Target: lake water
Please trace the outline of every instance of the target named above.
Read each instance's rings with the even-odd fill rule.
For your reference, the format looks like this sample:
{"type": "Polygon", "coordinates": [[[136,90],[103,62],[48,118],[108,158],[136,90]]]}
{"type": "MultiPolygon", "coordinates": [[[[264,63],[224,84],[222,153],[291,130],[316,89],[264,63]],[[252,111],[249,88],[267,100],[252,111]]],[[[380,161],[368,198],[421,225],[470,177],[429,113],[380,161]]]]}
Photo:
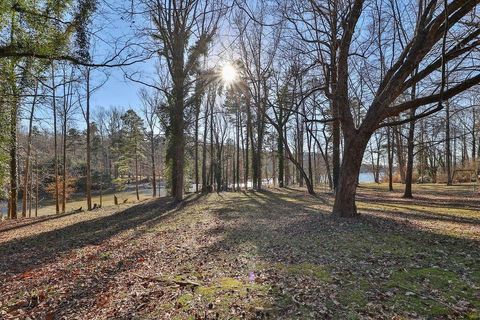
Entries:
{"type": "Polygon", "coordinates": [[[375,182],[373,173],[371,172],[361,172],[359,176],[359,183],[371,183],[375,182]]]}
{"type": "MultiPolygon", "coordinates": [[[[359,183],[373,183],[374,181],[374,177],[372,172],[362,172],[359,176],[359,183]]],[[[0,201],[0,217],[7,214],[7,202],[5,201],[0,201]]],[[[143,186],[141,186],[140,191],[141,194],[150,194],[151,192],[151,188],[146,188],[143,186]]],[[[163,186],[160,189],[160,196],[166,196],[167,192],[163,186]]],[[[128,188],[123,192],[128,191],[133,191],[134,187],[129,186],[131,187],[128,188]]],[[[252,186],[251,180],[249,184],[250,189],[252,186]]],[[[245,184],[241,183],[241,188],[243,188],[245,184]]],[[[18,205],[20,209],[21,204],[20,200],[18,205]]],[[[194,187],[193,185],[191,191],[194,192],[194,187]]],[[[267,184],[267,182],[265,179],[264,183],[267,184]]],[[[201,186],[198,187],[201,189],[201,186]]]]}

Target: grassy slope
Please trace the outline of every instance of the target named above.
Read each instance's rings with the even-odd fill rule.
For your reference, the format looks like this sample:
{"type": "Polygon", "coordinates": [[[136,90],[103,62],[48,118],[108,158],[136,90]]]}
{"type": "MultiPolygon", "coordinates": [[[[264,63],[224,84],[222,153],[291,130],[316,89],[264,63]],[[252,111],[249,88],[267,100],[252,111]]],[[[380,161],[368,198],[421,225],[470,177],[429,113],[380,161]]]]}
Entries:
{"type": "Polygon", "coordinates": [[[419,186],[421,194],[414,200],[402,200],[397,193],[387,193],[383,186],[368,185],[360,188],[358,205],[363,216],[357,220],[338,220],[329,216],[332,200],[331,195],[321,194],[313,197],[300,190],[214,194],[196,200],[193,195],[181,209],[165,199],[145,202],[136,206],[124,205],[117,209],[113,207],[94,212],[54,217],[48,220],[26,220],[19,224],[0,223],[0,310],[5,318],[25,315],[90,319],[116,318],[120,319],[257,318],[263,317],[285,319],[354,318],[477,318],[480,310],[480,227],[480,198],[467,187],[452,189],[419,186]]]}

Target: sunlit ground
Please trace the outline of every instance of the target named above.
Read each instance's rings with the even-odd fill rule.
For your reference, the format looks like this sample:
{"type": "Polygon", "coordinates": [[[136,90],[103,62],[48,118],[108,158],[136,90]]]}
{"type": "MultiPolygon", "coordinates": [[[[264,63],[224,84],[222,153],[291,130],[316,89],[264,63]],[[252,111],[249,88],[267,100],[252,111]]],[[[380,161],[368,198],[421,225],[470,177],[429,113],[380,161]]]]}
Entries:
{"type": "Polygon", "coordinates": [[[357,219],[337,219],[330,215],[333,195],[319,188],[316,196],[309,196],[303,188],[272,189],[261,192],[215,193],[199,197],[191,195],[184,206],[176,207],[166,198],[62,217],[22,226],[10,220],[0,225],[0,250],[10,259],[0,261],[0,310],[12,317],[30,315],[34,318],[45,317],[96,319],[127,318],[161,319],[167,316],[173,319],[205,318],[288,319],[450,319],[475,318],[479,315],[480,262],[480,198],[468,186],[414,185],[415,200],[401,199],[401,192],[388,193],[384,185],[371,184],[360,187],[357,202],[361,216],[357,219]]]}

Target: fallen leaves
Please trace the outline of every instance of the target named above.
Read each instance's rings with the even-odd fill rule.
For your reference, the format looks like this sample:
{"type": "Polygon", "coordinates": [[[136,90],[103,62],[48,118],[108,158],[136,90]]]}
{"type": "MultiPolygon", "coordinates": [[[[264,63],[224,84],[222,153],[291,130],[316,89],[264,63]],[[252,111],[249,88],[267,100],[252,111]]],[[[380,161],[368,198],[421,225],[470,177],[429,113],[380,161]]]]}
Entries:
{"type": "MultiPolygon", "coordinates": [[[[445,224],[432,218],[409,215],[409,211],[393,210],[409,219],[390,216],[387,212],[367,214],[357,221],[344,221],[330,218],[329,212],[330,195],[305,196],[297,191],[272,192],[211,194],[178,210],[163,199],[143,203],[119,213],[105,210],[70,218],[65,217],[36,224],[14,224],[20,228],[10,230],[3,225],[0,230],[0,251],[8,253],[8,259],[0,261],[0,318],[74,318],[81,319],[148,318],[162,319],[179,318],[213,319],[244,318],[307,319],[360,317],[380,319],[440,317],[457,318],[478,312],[477,295],[479,284],[479,254],[475,240],[442,234],[445,224]]],[[[422,210],[428,210],[428,202],[423,200],[422,210]]],[[[447,222],[461,227],[461,222],[447,222]]],[[[364,199],[371,195],[362,191],[364,199]]],[[[468,206],[475,205],[470,199],[468,206]]]]}

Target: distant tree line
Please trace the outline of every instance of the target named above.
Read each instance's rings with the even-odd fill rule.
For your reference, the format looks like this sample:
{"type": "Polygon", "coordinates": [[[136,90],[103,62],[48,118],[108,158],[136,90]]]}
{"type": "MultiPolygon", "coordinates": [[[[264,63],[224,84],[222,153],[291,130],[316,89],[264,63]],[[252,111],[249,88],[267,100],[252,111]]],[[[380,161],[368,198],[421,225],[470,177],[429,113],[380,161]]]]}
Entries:
{"type": "Polygon", "coordinates": [[[175,201],[182,201],[185,192],[234,191],[298,185],[313,194],[322,186],[335,193],[334,214],[344,217],[356,216],[355,196],[362,168],[368,167],[375,182],[388,181],[390,190],[394,190],[394,182],[402,182],[405,197],[412,197],[412,183],[433,182],[451,184],[456,180],[472,181],[478,178],[478,159],[480,155],[479,74],[479,0],[415,0],[398,2],[389,0],[229,1],[213,0],[136,0],[127,6],[115,9],[118,14],[132,20],[133,39],[115,47],[109,58],[96,62],[92,44],[101,4],[93,0],[78,0],[73,2],[39,1],[32,6],[9,0],[1,9],[3,42],[0,46],[0,144],[0,173],[2,198],[8,200],[9,217],[16,218],[21,194],[21,212],[24,217],[41,194],[51,194],[58,212],[64,212],[69,195],[80,190],[85,193],[88,210],[93,209],[92,194],[130,182],[135,185],[138,200],[140,182],[150,183],[153,198],[164,184],[175,201]],[[108,67],[122,67],[127,80],[143,85],[137,106],[103,108],[91,105],[91,97],[107,80],[104,70],[108,67]],[[146,65],[134,63],[147,59],[154,62],[156,70],[141,70],[146,65]],[[226,65],[233,75],[225,76],[226,65]]]}

